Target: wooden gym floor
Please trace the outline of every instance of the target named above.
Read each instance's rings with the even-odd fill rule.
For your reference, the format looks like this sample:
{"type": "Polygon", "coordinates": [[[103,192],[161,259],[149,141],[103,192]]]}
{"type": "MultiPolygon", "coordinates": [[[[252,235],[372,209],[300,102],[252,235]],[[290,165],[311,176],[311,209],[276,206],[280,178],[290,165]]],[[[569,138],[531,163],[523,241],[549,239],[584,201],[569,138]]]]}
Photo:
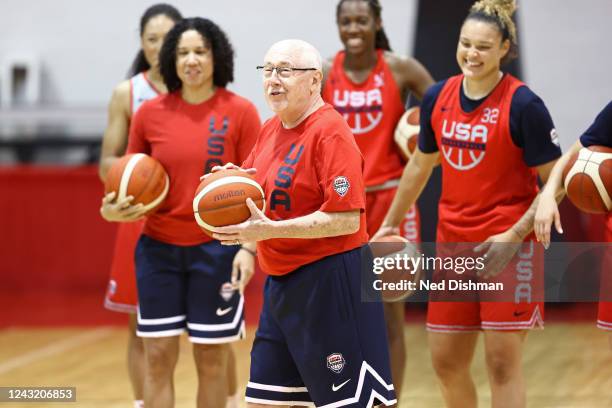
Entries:
{"type": "MultiPolygon", "coordinates": [[[[58,407],[131,408],[131,391],[125,367],[126,330],[122,328],[23,329],[9,328],[0,331],[0,386],[76,386],[78,402],[61,404],[54,403],[24,404],[0,403],[0,408],[15,406],[58,407]]],[[[606,333],[597,329],[590,323],[552,323],[542,331],[536,331],[530,334],[525,348],[524,365],[528,387],[528,406],[538,408],[597,408],[612,407],[612,352],[608,347],[606,333]]],[[[411,323],[406,325],[408,352],[407,373],[401,403],[401,407],[436,408],[443,407],[429,358],[426,335],[423,325],[411,323]]],[[[188,341],[183,337],[180,359],[175,376],[177,407],[193,407],[195,398],[195,375],[188,341]]],[[[490,407],[490,398],[484,364],[481,340],[472,369],[478,389],[481,407],[490,407]]],[[[253,328],[249,328],[247,339],[237,344],[236,348],[239,367],[239,381],[243,389],[247,381],[250,345],[253,338],[253,328]]]]}

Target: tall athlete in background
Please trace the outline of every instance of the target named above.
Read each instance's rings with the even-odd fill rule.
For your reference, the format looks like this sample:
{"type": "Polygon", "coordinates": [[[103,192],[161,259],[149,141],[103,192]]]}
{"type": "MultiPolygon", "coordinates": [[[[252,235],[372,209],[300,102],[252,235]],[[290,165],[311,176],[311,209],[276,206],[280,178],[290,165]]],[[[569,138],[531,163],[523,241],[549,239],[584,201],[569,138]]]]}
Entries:
{"type": "MultiPolygon", "coordinates": [[[[370,237],[378,230],[395,194],[404,165],[393,138],[395,127],[403,112],[410,91],[420,100],[434,81],[423,66],[416,60],[393,53],[382,25],[381,13],[382,9],[378,0],[340,0],[336,10],[336,21],[344,50],[337,53],[335,57],[324,64],[324,80],[323,98],[346,118],[365,160],[364,176],[366,185],[366,211],[367,229],[370,237]]],[[[384,303],[387,333],[389,340],[391,363],[394,385],[399,401],[402,386],[406,356],[404,333],[404,302],[384,303]]],[[[420,226],[417,208],[415,204],[407,211],[400,235],[414,242],[420,242],[420,226]]]]}
{"type": "MultiPolygon", "coordinates": [[[[531,235],[538,198],[537,175],[545,182],[555,162],[561,154],[551,118],[541,99],[521,82],[500,70],[501,64],[513,56],[516,45],[515,27],[511,17],[515,9],[514,0],[482,0],[473,5],[461,28],[456,56],[462,74],[447,79],[431,87],[423,98],[418,149],[404,170],[398,192],[377,236],[386,235],[396,231],[406,209],[415,202],[425,185],[438,158],[442,152],[442,194],[439,204],[437,243],[484,242],[480,247],[487,250],[486,274],[499,273],[526,239],[526,247],[534,247],[531,235]]],[[[469,372],[480,330],[484,332],[485,353],[493,407],[521,408],[526,406],[526,394],[521,365],[522,349],[528,330],[542,323],[543,303],[524,298],[522,302],[429,302],[427,324],[433,363],[447,407],[472,408],[477,406],[476,388],[469,372]]],[[[503,273],[514,273],[514,269],[507,268],[503,273]]],[[[535,275],[534,283],[543,277],[535,275]]]]}
{"type": "MultiPolygon", "coordinates": [[[[563,185],[562,173],[571,156],[583,147],[598,145],[612,148],[612,102],[609,102],[605,108],[600,112],[593,123],[556,164],[551,172],[549,180],[542,191],[536,214],[535,229],[537,239],[547,248],[550,243],[550,232],[553,221],[557,231],[562,234],[561,221],[557,204],[557,198],[562,197],[565,193],[563,185]]],[[[612,302],[604,300],[600,301],[597,325],[601,329],[611,331],[608,337],[611,350],[612,348],[612,302]]],[[[612,213],[608,213],[607,218],[606,241],[612,244],[612,213]]],[[[603,270],[607,275],[602,276],[602,283],[610,282],[612,278],[610,268],[606,266],[603,270]]],[[[610,262],[609,254],[603,262],[610,262]]],[[[602,284],[602,289],[607,287],[602,284]]]]}
{"type": "MultiPolygon", "coordinates": [[[[157,4],[148,8],[140,18],[141,49],[137,55],[130,70],[130,79],[122,82],[115,88],[108,108],[108,122],[103,139],[99,169],[100,178],[104,182],[107,174],[114,161],[124,154],[128,143],[128,134],[131,118],[144,102],[168,91],[159,72],[158,55],[166,33],[183,17],[177,9],[167,4],[157,4]]],[[[134,261],[134,251],[144,225],[142,221],[120,223],[116,239],[109,283],[105,299],[105,307],[111,310],[129,313],[129,333],[127,358],[128,372],[134,395],[134,407],[143,407],[144,353],[142,340],[136,336],[136,319],[137,295],[134,261]]],[[[131,213],[130,220],[137,218],[142,214],[138,211],[131,213]]]]}
{"type": "MultiPolygon", "coordinates": [[[[134,117],[130,131],[128,153],[147,153],[161,162],[170,177],[170,188],[167,197],[159,209],[148,217],[135,254],[139,297],[137,335],[144,338],[146,372],[144,394],[147,407],[170,407],[174,405],[173,376],[179,353],[179,335],[187,330],[193,346],[193,353],[198,379],[197,407],[219,407],[226,404],[229,343],[244,337],[243,295],[229,286],[233,262],[244,275],[252,275],[254,260],[252,253],[235,248],[223,247],[202,232],[193,219],[192,199],[201,173],[226,162],[243,160],[250,152],[261,124],[254,104],[224,88],[233,78],[233,49],[225,33],[209,19],[193,18],[179,21],[168,33],[159,55],[161,73],[169,93],[145,103],[134,117]]],[[[123,221],[130,217],[130,211],[138,212],[139,205],[133,206],[128,204],[124,213],[112,206],[113,192],[103,199],[107,219],[123,221]]]]}

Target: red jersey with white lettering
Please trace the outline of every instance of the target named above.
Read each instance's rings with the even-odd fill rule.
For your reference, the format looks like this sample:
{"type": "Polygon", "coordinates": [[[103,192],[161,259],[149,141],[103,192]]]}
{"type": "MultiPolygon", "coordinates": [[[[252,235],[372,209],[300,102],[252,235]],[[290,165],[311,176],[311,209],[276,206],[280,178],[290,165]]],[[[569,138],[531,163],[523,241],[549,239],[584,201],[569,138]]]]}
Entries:
{"type": "Polygon", "coordinates": [[[168,195],[159,209],[147,218],[143,234],[163,242],[184,246],[198,245],[212,240],[200,228],[194,220],[192,202],[201,175],[208,173],[213,166],[231,162],[238,163],[245,159],[251,151],[260,128],[260,123],[257,111],[251,102],[223,88],[217,88],[214,95],[208,100],[200,104],[189,104],[183,100],[179,91],[145,102],[134,116],[130,131],[128,153],[145,153],[160,161],[170,178],[170,186],[168,195]]]}
{"type": "Polygon", "coordinates": [[[300,267],[330,255],[344,252],[359,247],[368,241],[365,219],[365,197],[363,175],[363,158],[345,121],[330,105],[326,104],[293,129],[285,129],[277,116],[263,124],[254,149],[241,167],[246,168],[255,167],[257,171],[255,178],[264,190],[266,197],[265,213],[271,220],[286,220],[308,215],[317,211],[332,212],[361,211],[359,230],[353,234],[331,237],[310,239],[278,238],[258,242],[258,260],[263,271],[271,275],[284,275],[300,267]]]}
{"type": "Polygon", "coordinates": [[[445,84],[434,106],[431,122],[442,158],[442,191],[439,208],[438,240],[454,242],[468,242],[483,241],[491,235],[505,231],[515,224],[530,206],[538,191],[536,170],[526,165],[520,148],[513,143],[510,132],[509,121],[511,100],[516,89],[525,84],[510,75],[506,74],[488,97],[471,114],[463,111],[460,104],[460,91],[463,75],[452,77],[445,84]]]}
{"type": "Polygon", "coordinates": [[[395,127],[404,111],[399,89],[393,77],[391,70],[385,61],[383,50],[377,50],[377,64],[364,82],[358,84],[352,81],[346,74],[343,67],[345,55],[344,51],[338,52],[336,56],[323,89],[323,97],[325,101],[333,105],[336,110],[343,115],[350,127],[355,137],[356,142],[365,158],[364,176],[367,187],[382,184],[389,180],[400,178],[404,165],[393,138],[395,127]]]}

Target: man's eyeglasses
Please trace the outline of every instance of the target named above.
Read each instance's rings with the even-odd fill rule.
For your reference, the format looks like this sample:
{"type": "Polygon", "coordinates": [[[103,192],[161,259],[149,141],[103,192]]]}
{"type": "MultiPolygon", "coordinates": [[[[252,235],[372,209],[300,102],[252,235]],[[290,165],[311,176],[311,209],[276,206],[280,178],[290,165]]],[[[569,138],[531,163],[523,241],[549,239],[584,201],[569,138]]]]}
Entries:
{"type": "Polygon", "coordinates": [[[299,68],[285,67],[281,67],[270,65],[264,66],[257,66],[256,69],[263,72],[264,78],[271,78],[275,70],[280,78],[290,78],[294,71],[316,71],[318,68],[299,68]]]}

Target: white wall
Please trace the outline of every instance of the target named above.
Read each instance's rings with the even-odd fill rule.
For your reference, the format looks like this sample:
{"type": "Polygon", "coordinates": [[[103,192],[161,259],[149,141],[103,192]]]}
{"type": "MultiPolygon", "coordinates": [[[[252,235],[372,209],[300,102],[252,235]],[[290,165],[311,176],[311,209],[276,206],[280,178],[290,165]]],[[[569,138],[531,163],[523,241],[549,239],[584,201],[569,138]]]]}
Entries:
{"type": "MultiPolygon", "coordinates": [[[[25,0],[0,0],[0,61],[11,54],[33,54],[40,57],[43,67],[42,98],[47,105],[99,109],[101,118],[112,89],[124,76],[139,46],[138,23],[141,13],[154,1],[136,0],[25,0]]],[[[544,99],[557,125],[563,147],[568,147],[591,122],[597,113],[612,97],[612,53],[608,42],[612,37],[612,0],[519,0],[520,31],[519,36],[525,79],[529,86],[544,99]]],[[[261,95],[261,80],[253,67],[259,64],[268,46],[279,39],[293,37],[305,39],[319,48],[324,57],[333,55],[340,46],[335,24],[335,0],[295,0],[273,1],[249,0],[178,0],[172,2],[187,16],[204,16],[215,20],[229,35],[236,50],[236,81],[229,88],[254,101],[264,118],[270,115],[261,95]]],[[[382,0],[384,23],[394,49],[408,54],[412,43],[417,0],[382,0]]]]}
{"type": "MultiPolygon", "coordinates": [[[[138,22],[142,12],[154,2],[141,0],[54,0],[0,0],[0,13],[2,20],[0,27],[0,59],[9,55],[24,54],[40,56],[43,67],[42,97],[45,103],[53,105],[102,107],[106,105],[113,87],[124,77],[139,46],[138,22]]],[[[237,57],[235,63],[235,82],[229,88],[254,101],[264,118],[270,115],[263,101],[260,78],[255,69],[261,62],[266,49],[275,41],[286,38],[300,38],[315,44],[324,57],[331,56],[341,45],[336,31],[335,18],[336,0],[288,0],[282,1],[236,0],[213,1],[209,0],[168,0],[186,16],[201,16],[211,18],[225,30],[234,45],[237,57]]],[[[392,45],[397,51],[406,52],[412,43],[416,0],[384,0],[383,19],[392,45]]]]}
{"type": "Polygon", "coordinates": [[[558,131],[562,147],[566,150],[592,122],[597,114],[612,98],[612,47],[609,43],[612,39],[612,0],[525,0],[520,3],[520,19],[519,47],[521,48],[525,80],[532,89],[543,99],[550,111],[558,131]]]}

